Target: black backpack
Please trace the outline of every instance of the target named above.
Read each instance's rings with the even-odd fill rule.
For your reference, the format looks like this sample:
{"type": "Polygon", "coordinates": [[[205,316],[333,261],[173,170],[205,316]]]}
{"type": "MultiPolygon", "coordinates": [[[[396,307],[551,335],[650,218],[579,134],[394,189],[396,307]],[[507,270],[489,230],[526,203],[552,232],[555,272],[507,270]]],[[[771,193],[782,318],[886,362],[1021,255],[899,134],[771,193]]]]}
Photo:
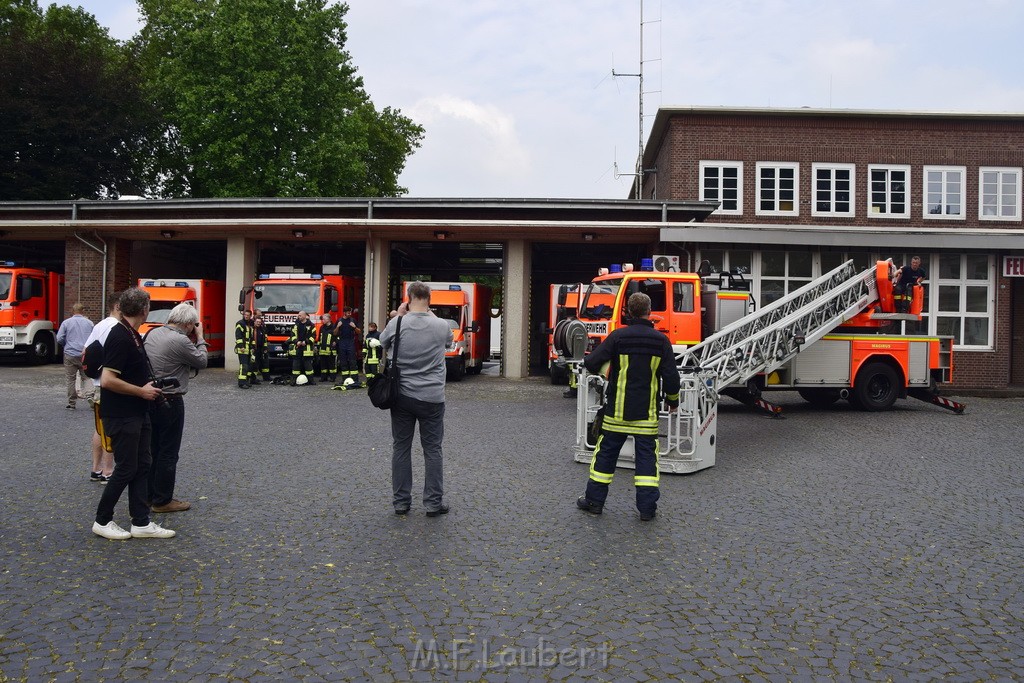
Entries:
{"type": "Polygon", "coordinates": [[[82,355],[82,368],[85,375],[92,379],[97,379],[100,377],[104,360],[104,350],[103,345],[99,340],[95,340],[87,346],[82,355]]]}

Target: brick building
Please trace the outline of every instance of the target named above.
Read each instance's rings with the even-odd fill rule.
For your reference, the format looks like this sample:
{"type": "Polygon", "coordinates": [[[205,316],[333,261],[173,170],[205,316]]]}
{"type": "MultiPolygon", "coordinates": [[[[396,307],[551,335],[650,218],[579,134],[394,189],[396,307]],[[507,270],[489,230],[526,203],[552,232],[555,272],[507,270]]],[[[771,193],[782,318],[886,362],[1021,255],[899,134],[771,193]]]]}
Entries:
{"type": "Polygon", "coordinates": [[[1024,224],[1022,220],[1022,168],[1024,164],[1024,115],[830,110],[692,107],[660,109],[645,152],[643,198],[669,200],[683,197],[721,202],[704,224],[664,229],[661,238],[697,261],[708,259],[716,269],[739,269],[749,275],[756,300],[766,304],[851,257],[865,267],[883,257],[903,266],[911,254],[920,254],[928,273],[924,319],[906,331],[953,336],[957,349],[955,383],[960,388],[1000,388],[1024,384],[1024,224]]]}

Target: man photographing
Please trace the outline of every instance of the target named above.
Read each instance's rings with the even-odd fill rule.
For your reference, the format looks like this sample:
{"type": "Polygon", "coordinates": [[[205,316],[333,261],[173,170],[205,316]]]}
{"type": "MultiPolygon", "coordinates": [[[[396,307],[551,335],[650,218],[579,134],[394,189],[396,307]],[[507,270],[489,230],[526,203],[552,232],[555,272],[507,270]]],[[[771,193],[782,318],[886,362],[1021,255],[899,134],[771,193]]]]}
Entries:
{"type": "Polygon", "coordinates": [[[164,388],[163,394],[164,401],[158,401],[151,412],[152,431],[151,448],[153,461],[148,478],[148,499],[154,513],[167,513],[189,510],[191,503],[173,498],[177,466],[184,425],[184,395],[187,391],[191,372],[206,368],[208,363],[207,344],[201,335],[198,312],[192,305],[183,303],[172,308],[165,326],[158,327],[147,333],[143,343],[155,377],[173,377],[179,386],[164,388]]]}
{"type": "Polygon", "coordinates": [[[101,392],[100,412],[105,433],[111,440],[115,464],[114,471],[100,499],[92,529],[95,534],[113,540],[124,540],[130,538],[171,538],[176,533],[151,522],[148,501],[148,474],[151,463],[151,435],[150,404],[161,395],[161,390],[154,386],[143,341],[137,331],[149,313],[150,295],[136,286],[123,291],[119,301],[121,319],[109,332],[103,346],[103,367],[100,380],[101,392]],[[129,490],[129,511],[131,518],[131,531],[126,531],[113,521],[115,507],[125,488],[129,490]]]}

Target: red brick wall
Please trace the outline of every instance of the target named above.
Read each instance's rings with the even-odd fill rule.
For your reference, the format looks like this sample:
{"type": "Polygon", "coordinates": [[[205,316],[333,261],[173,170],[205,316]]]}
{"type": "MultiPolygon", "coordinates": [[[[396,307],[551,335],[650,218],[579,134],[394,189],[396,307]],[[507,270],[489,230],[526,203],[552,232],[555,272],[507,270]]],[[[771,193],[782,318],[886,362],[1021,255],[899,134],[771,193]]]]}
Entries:
{"type": "MultiPolygon", "coordinates": [[[[1024,246],[1024,224],[1020,221],[979,221],[979,166],[1024,167],[1024,118],[1010,119],[921,116],[844,116],[746,112],[716,114],[697,111],[674,113],[662,139],[656,141],[658,177],[648,180],[654,185],[659,199],[696,199],[700,196],[699,162],[703,160],[743,161],[743,216],[710,216],[708,222],[779,224],[892,226],[896,229],[926,226],[930,228],[1020,228],[1024,246]],[[760,161],[799,162],[799,216],[756,216],[756,163],[760,161]],[[829,162],[855,164],[854,218],[812,216],[812,164],[829,162]],[[925,165],[966,166],[964,192],[965,220],[926,220],[922,215],[924,200],[923,169],[925,165]],[[910,166],[909,218],[867,216],[868,165],[893,164],[910,166]]],[[[996,286],[996,312],[993,351],[957,352],[954,361],[954,388],[1001,388],[1011,384],[1012,320],[1024,318],[1024,300],[1014,301],[1014,283],[999,277],[996,286]]],[[[1017,365],[1024,368],[1024,359],[1015,359],[1017,365]]]]}
{"type": "MultiPolygon", "coordinates": [[[[76,302],[82,302],[86,307],[86,315],[95,322],[106,316],[106,308],[103,299],[102,289],[103,255],[92,249],[76,238],[69,238],[65,243],[65,317],[69,317],[71,306],[76,302]]],[[[107,292],[120,290],[130,285],[131,245],[130,240],[107,239],[107,292]]],[[[100,246],[97,240],[90,241],[100,246]]]]}

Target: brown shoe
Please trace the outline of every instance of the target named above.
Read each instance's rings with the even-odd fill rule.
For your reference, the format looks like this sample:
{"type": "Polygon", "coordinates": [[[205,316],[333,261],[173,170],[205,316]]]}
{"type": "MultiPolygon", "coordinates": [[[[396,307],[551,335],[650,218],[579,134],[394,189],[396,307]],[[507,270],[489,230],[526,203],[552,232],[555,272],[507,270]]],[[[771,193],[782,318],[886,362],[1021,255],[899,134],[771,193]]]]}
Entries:
{"type": "Polygon", "coordinates": [[[155,505],[151,507],[151,511],[155,513],[170,513],[189,510],[191,506],[190,502],[173,499],[164,505],[155,505]]]}

